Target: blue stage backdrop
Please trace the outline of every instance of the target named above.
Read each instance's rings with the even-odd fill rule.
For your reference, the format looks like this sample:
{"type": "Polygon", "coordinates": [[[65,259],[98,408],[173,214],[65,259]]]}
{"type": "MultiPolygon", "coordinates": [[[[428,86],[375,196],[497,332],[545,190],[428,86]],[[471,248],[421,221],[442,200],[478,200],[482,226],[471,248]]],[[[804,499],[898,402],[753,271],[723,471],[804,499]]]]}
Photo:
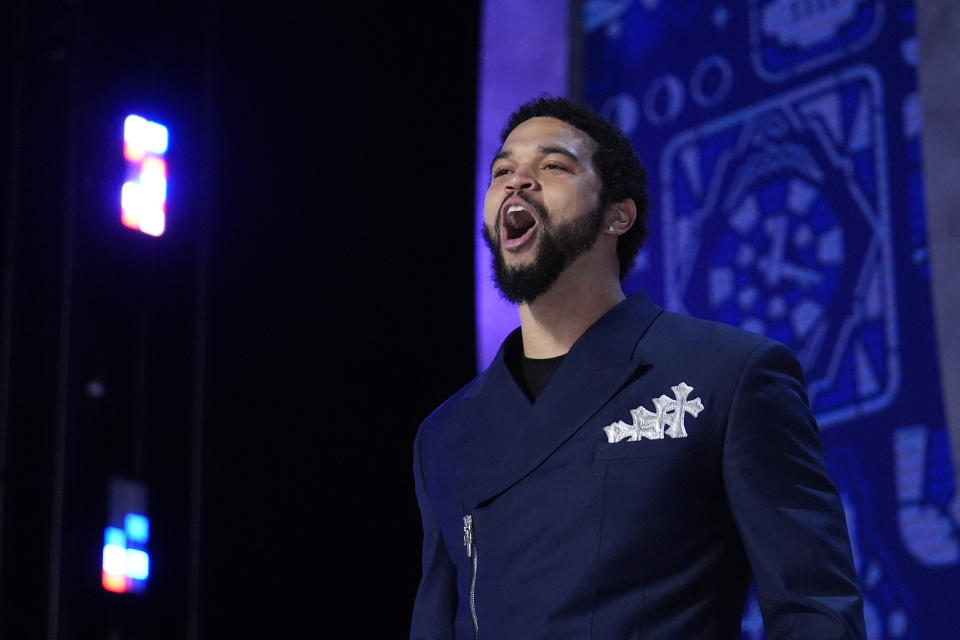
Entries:
{"type": "MultiPolygon", "coordinates": [[[[865,599],[869,638],[960,639],[956,620],[960,590],[960,498],[955,487],[938,370],[926,242],[914,8],[912,2],[876,0],[751,0],[746,2],[691,0],[599,0],[582,3],[581,96],[626,131],[650,171],[651,236],[627,282],[630,290],[643,289],[667,308],[738,326],[779,339],[797,352],[806,374],[811,404],[819,420],[830,469],[844,503],[865,599]]],[[[752,599],[744,617],[743,638],[763,638],[759,609],[752,599]]]]}

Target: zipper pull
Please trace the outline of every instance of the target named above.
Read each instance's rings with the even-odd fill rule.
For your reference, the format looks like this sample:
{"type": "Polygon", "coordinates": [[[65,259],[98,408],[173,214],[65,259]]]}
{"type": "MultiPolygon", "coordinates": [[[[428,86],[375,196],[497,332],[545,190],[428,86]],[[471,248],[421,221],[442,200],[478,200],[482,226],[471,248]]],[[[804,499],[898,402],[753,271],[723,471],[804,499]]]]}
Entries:
{"type": "Polygon", "coordinates": [[[472,555],[473,543],[473,534],[472,515],[467,515],[463,516],[464,544],[466,548],[467,556],[469,559],[472,555]]]}

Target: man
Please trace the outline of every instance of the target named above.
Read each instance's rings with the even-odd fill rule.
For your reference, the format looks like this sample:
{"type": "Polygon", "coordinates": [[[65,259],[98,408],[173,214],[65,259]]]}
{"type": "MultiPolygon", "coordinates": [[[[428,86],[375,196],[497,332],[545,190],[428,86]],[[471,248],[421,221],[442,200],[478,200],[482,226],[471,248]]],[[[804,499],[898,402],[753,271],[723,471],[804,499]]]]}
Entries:
{"type": "Polygon", "coordinates": [[[759,335],[661,310],[642,294],[625,298],[620,285],[647,233],[644,172],[621,132],[592,112],[562,99],[537,99],[513,113],[492,166],[485,204],[483,233],[492,252],[495,282],[505,297],[519,304],[521,324],[505,341],[490,367],[423,421],[415,443],[415,479],[423,526],[423,575],[415,603],[411,636],[416,639],[466,638],[739,639],[740,621],[749,581],[754,578],[768,638],[815,640],[865,637],[862,606],[840,501],[825,469],[816,424],[809,411],[798,363],[785,347],[759,335]]]}

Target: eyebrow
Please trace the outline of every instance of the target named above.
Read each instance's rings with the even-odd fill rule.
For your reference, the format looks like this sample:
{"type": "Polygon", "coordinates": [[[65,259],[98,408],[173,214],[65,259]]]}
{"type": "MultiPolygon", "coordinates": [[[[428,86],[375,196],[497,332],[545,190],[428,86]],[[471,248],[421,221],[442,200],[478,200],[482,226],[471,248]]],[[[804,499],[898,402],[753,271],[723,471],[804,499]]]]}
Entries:
{"type": "Polygon", "coordinates": [[[560,147],[550,147],[542,146],[537,149],[542,155],[559,154],[566,156],[578,164],[580,163],[579,158],[572,152],[567,149],[560,147]]]}
{"type": "MultiPolygon", "coordinates": [[[[560,154],[569,158],[575,163],[580,164],[579,158],[572,152],[565,148],[553,146],[541,146],[537,148],[540,155],[560,154]]],[[[501,149],[493,158],[491,162],[491,168],[497,160],[511,157],[514,153],[509,150],[505,150],[501,149]]]]}

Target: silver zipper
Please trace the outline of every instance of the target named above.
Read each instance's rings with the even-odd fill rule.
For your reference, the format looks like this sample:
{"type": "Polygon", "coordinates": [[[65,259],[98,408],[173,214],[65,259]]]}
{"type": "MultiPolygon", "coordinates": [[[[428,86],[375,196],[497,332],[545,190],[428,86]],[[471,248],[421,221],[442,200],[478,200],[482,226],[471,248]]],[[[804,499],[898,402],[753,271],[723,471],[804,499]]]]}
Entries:
{"type": "Polygon", "coordinates": [[[472,514],[463,516],[464,530],[464,544],[466,548],[467,557],[472,560],[472,570],[469,594],[470,608],[475,635],[478,639],[478,617],[477,617],[475,596],[476,592],[477,568],[478,565],[476,547],[474,538],[472,514]]]}

